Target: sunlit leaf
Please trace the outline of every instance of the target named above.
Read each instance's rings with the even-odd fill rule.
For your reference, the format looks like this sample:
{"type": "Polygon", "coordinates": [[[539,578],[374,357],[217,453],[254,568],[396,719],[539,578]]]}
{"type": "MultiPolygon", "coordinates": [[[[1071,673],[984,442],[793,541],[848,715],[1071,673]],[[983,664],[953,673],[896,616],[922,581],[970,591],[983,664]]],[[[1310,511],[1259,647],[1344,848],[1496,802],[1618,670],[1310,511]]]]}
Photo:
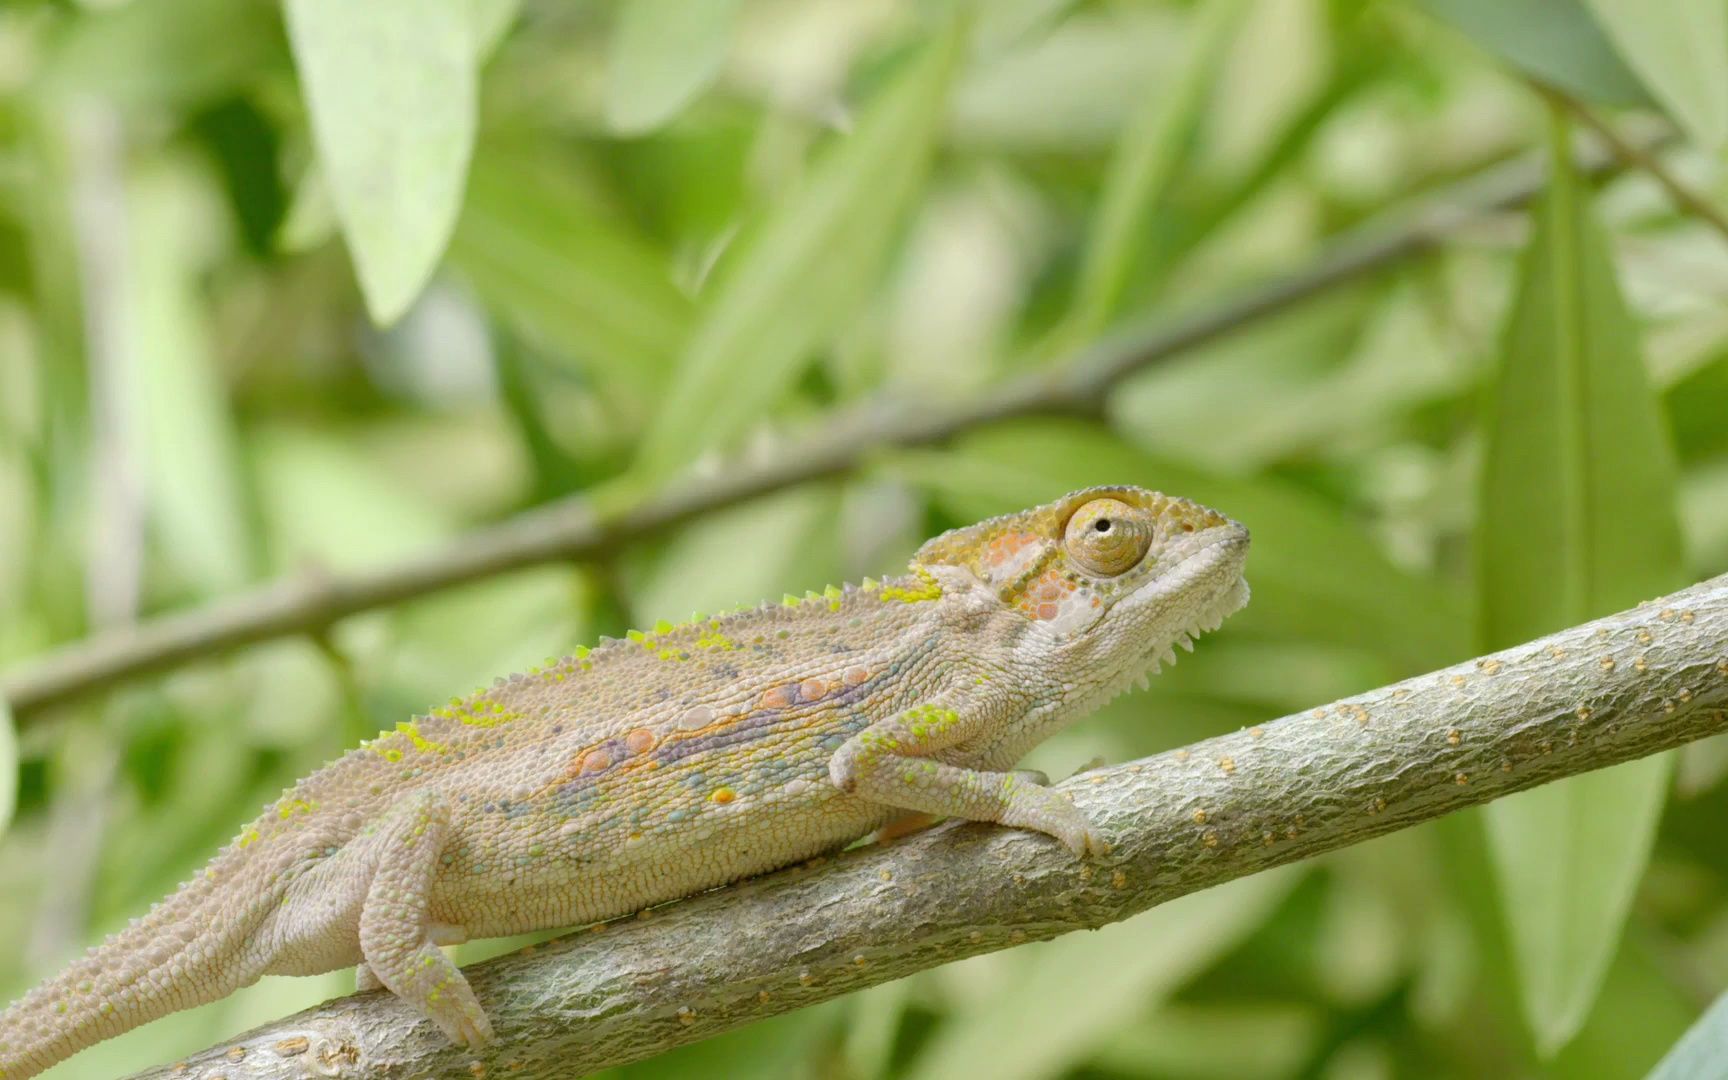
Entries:
{"type": "Polygon", "coordinates": [[[1614,105],[1646,105],[1654,103],[1645,87],[1621,59],[1580,0],[1415,0],[1419,5],[1457,28],[1479,46],[1520,70],[1593,102],[1614,105]]]}
{"type": "MultiPolygon", "coordinates": [[[[49,95],[68,99],[97,98],[124,108],[158,109],[187,108],[231,92],[271,62],[281,42],[270,6],[214,0],[153,0],[83,10],[78,18],[64,22],[44,65],[39,86],[49,95]]],[[[28,70],[13,62],[13,70],[28,70]]]]}
{"type": "Polygon", "coordinates": [[[335,211],[323,174],[314,164],[302,171],[299,182],[294,186],[289,206],[276,231],[275,244],[282,252],[297,253],[308,251],[326,242],[337,230],[335,211]]]}
{"type": "MultiPolygon", "coordinates": [[[[1505,334],[1496,391],[1489,415],[1478,541],[1483,648],[1503,648],[1669,591],[1680,583],[1681,560],[1673,458],[1640,354],[1636,330],[1618,289],[1608,246],[1574,174],[1564,128],[1557,123],[1554,179],[1538,212],[1505,334]]],[[[1673,762],[1665,755],[1570,779],[1489,805],[1486,819],[1526,1015],[1541,1050],[1552,1054],[1576,1033],[1597,994],[1646,861],[1673,762]]]]}
{"type": "Polygon", "coordinates": [[[939,1030],[903,1075],[912,1080],[930,1080],[967,1075],[987,1076],[997,1080],[1017,1080],[1062,1075],[1087,1060],[1107,1035],[1168,996],[1259,925],[1300,878],[1300,871],[1287,868],[1245,878],[1173,901],[1094,933],[1069,935],[1041,947],[1019,976],[939,1030]]]}
{"type": "Polygon", "coordinates": [[[924,48],[866,110],[854,132],[845,136],[815,167],[806,181],[740,242],[738,258],[710,296],[666,398],[641,450],[640,467],[643,477],[662,477],[689,461],[700,449],[733,439],[758,420],[786,392],[818,346],[857,309],[876,280],[899,226],[920,188],[945,114],[943,104],[964,36],[958,20],[924,48]]]}
{"type": "Polygon", "coordinates": [[[521,0],[469,0],[473,42],[477,58],[483,63],[498,46],[514,24],[520,12],[521,0]]]}
{"type": "Polygon", "coordinates": [[[832,492],[818,488],[788,491],[715,514],[679,530],[640,578],[632,577],[630,592],[644,622],[686,619],[695,611],[711,612],[777,598],[787,592],[819,589],[838,580],[837,500],[832,492]],[[718,566],[726,567],[724,575],[714,573],[718,566]]]}
{"type": "Polygon", "coordinates": [[[1115,312],[1127,283],[1135,253],[1145,246],[1146,219],[1164,193],[1218,73],[1219,63],[1247,5],[1246,0],[1208,0],[1200,9],[1181,65],[1168,80],[1160,79],[1131,117],[1111,158],[1088,236],[1072,310],[1065,331],[1069,343],[1092,337],[1115,312]]]}
{"type": "Polygon", "coordinates": [[[309,563],[335,570],[372,566],[422,550],[454,529],[450,517],[381,468],[376,458],[340,441],[299,429],[285,428],[260,433],[254,437],[262,514],[277,574],[284,574],[309,563]]]}
{"type": "Polygon", "coordinates": [[[214,353],[202,295],[201,267],[195,241],[211,224],[199,214],[209,193],[183,169],[162,167],[141,171],[129,189],[128,271],[118,281],[125,294],[121,312],[132,350],[141,417],[138,452],[144,467],[151,527],[165,560],[180,578],[209,593],[233,589],[250,576],[252,550],[233,419],[214,353]]]}
{"type": "Polygon", "coordinates": [[[1715,1080],[1728,1074],[1728,992],[1717,998],[1714,1002],[1647,1076],[1646,1080],[1715,1080]]]}
{"type": "Polygon", "coordinates": [[[632,135],[647,132],[669,121],[717,78],[727,55],[740,0],[625,0],[618,8],[610,48],[605,101],[606,118],[614,130],[632,135]]]}
{"type": "Polygon", "coordinates": [[[419,294],[442,255],[456,220],[475,132],[477,59],[470,6],[430,0],[285,0],[284,9],[316,148],[371,316],[379,324],[393,323],[419,294]]]}
{"type": "Polygon", "coordinates": [[[1246,993],[1226,1003],[1208,1004],[1169,1003],[1142,1020],[1121,1026],[1090,1063],[1099,1072],[1114,1076],[1245,1077],[1291,1077],[1301,1075],[1302,1064],[1313,1056],[1325,1034],[1321,1010],[1305,1002],[1263,1002],[1246,993]]]}
{"type": "Polygon", "coordinates": [[[5,699],[0,696],[0,836],[3,836],[15,810],[19,761],[17,741],[10,710],[5,699]]]}
{"type": "Polygon", "coordinates": [[[606,391],[611,401],[642,411],[667,378],[692,323],[693,305],[671,282],[664,257],[568,175],[555,156],[525,148],[488,142],[475,163],[466,205],[451,246],[451,261],[487,306],[510,320],[528,339],[546,347],[550,358],[570,363],[606,391]]]}
{"type": "Polygon", "coordinates": [[[899,979],[846,997],[848,1010],[841,1055],[851,1075],[863,1080],[875,1080],[889,1075],[898,1033],[912,1000],[913,979],[899,979]]]}
{"type": "Polygon", "coordinates": [[[1721,148],[1728,140],[1728,5],[1715,0],[1584,0],[1620,53],[1654,95],[1692,138],[1711,148],[1721,148]]]}

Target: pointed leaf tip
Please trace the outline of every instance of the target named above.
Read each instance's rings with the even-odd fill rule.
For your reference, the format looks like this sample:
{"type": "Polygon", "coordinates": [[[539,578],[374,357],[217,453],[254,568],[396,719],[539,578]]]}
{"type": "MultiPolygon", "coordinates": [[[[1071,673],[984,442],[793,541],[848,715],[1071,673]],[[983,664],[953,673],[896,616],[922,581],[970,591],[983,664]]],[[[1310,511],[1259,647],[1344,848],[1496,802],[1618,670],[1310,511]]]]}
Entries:
{"type": "Polygon", "coordinates": [[[284,10],[292,50],[309,114],[315,147],[371,318],[380,325],[390,325],[406,311],[424,287],[442,255],[457,218],[475,132],[477,83],[475,33],[468,5],[425,0],[286,0],[284,10]]]}
{"type": "MultiPolygon", "coordinates": [[[[1586,193],[1575,174],[1564,120],[1557,117],[1551,187],[1540,206],[1507,325],[1488,428],[1478,532],[1483,648],[1502,648],[1627,606],[1678,587],[1681,561],[1674,459],[1639,349],[1635,326],[1619,291],[1606,237],[1590,211],[1586,193]]],[[[1541,1052],[1551,1055],[1576,1036],[1600,990],[1648,857],[1667,788],[1672,755],[1661,755],[1525,792],[1486,807],[1485,820],[1527,1020],[1541,1052]]]]}

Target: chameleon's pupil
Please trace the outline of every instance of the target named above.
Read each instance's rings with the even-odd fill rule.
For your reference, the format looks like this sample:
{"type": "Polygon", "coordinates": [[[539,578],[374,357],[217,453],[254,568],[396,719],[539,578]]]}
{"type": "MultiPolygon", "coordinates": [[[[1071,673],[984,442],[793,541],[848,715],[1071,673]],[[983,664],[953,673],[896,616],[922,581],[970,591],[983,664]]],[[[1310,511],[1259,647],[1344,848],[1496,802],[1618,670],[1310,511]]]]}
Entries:
{"type": "Polygon", "coordinates": [[[1103,533],[1109,532],[1112,526],[1111,520],[1104,518],[1098,520],[1095,524],[1096,531],[1103,533]]]}

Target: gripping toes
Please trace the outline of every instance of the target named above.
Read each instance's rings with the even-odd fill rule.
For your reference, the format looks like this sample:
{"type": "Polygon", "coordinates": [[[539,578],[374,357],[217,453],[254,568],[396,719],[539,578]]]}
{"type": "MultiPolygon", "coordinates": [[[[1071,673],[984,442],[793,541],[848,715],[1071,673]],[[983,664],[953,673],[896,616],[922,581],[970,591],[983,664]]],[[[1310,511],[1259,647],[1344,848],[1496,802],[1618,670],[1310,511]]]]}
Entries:
{"type": "Polygon", "coordinates": [[[1102,834],[1064,794],[1047,787],[1022,783],[1014,786],[1006,803],[1000,820],[1002,824],[1038,831],[1056,838],[1078,857],[1105,855],[1110,848],[1102,834]]]}
{"type": "Polygon", "coordinates": [[[441,796],[426,791],[402,803],[365,841],[374,853],[372,877],[361,912],[359,935],[365,970],[396,995],[423,1011],[452,1041],[470,1047],[480,1046],[493,1038],[492,1027],[471,988],[455,964],[439,950],[439,943],[463,940],[462,929],[433,922],[428,911],[431,883],[449,828],[448,808],[441,796]]]}

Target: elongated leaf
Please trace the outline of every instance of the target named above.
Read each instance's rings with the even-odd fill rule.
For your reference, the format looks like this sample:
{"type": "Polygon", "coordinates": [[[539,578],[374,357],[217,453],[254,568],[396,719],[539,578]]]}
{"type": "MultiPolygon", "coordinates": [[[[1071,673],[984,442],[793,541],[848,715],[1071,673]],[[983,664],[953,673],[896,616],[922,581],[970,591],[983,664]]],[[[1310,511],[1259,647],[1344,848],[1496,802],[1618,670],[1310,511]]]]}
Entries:
{"type": "Polygon", "coordinates": [[[1715,1080],[1728,1074],[1728,992],[1717,998],[1707,1010],[1651,1071],[1645,1080],[1715,1080]]]}
{"type": "Polygon", "coordinates": [[[611,42],[605,101],[606,119],[613,129],[630,135],[650,131],[669,121],[713,82],[720,72],[730,45],[740,0],[626,0],[619,8],[611,42]]]}
{"type": "Polygon", "coordinates": [[[475,161],[465,209],[451,245],[451,262],[488,307],[503,314],[528,338],[548,348],[552,357],[582,371],[606,392],[611,401],[640,415],[667,380],[694,319],[694,305],[671,284],[665,256],[577,183],[555,157],[537,149],[488,141],[475,161]]]}
{"type": "Polygon", "coordinates": [[[1069,936],[1047,945],[1003,989],[944,1027],[906,1073],[913,1080],[975,1075],[1001,1080],[1031,1080],[1065,1074],[1089,1058],[1103,1038],[1166,997],[1258,926],[1302,875],[1292,867],[1242,879],[1170,902],[1095,933],[1069,936]]]}
{"type": "Polygon", "coordinates": [[[440,259],[456,220],[475,132],[477,59],[470,5],[434,0],[285,0],[285,14],[318,154],[371,316],[379,325],[395,321],[415,299],[440,259]]]}
{"type": "Polygon", "coordinates": [[[1417,0],[1418,5],[1457,28],[1482,48],[1521,71],[1562,88],[1586,100],[1611,105],[1654,105],[1646,88],[1620,58],[1580,0],[1417,0]]]}
{"type": "MultiPolygon", "coordinates": [[[[1504,339],[1495,399],[1490,413],[1478,539],[1483,648],[1500,648],[1621,608],[1678,586],[1681,562],[1674,465],[1653,391],[1644,373],[1635,328],[1618,291],[1607,242],[1572,171],[1564,127],[1557,122],[1554,178],[1536,221],[1504,339]]],[[[1575,1035],[1599,989],[1648,855],[1672,763],[1666,755],[1553,784],[1490,805],[1486,820],[1525,1010],[1540,1049],[1550,1054],[1575,1035]]]]}
{"type": "Polygon", "coordinates": [[[1161,79],[1132,116],[1111,159],[1085,251],[1065,345],[1092,337],[1114,314],[1124,291],[1135,251],[1143,247],[1146,218],[1163,195],[1215,77],[1226,47],[1247,8],[1246,0],[1210,0],[1201,9],[1180,69],[1168,83],[1161,79]]]}
{"type": "Polygon", "coordinates": [[[520,12],[521,0],[469,0],[469,13],[473,43],[477,59],[483,64],[508,34],[520,12]]]}
{"type": "Polygon", "coordinates": [[[1713,149],[1728,144],[1728,5],[1714,0],[1585,0],[1620,53],[1671,115],[1683,126],[1692,138],[1713,149]]]}
{"type": "Polygon", "coordinates": [[[945,115],[944,102],[964,36],[958,20],[920,53],[871,106],[857,128],[818,163],[809,179],[741,244],[739,258],[709,299],[662,408],[642,450],[639,470],[644,479],[661,478],[687,462],[701,449],[735,438],[772,407],[792,384],[817,347],[868,298],[900,223],[922,184],[945,115]]]}
{"type": "Polygon", "coordinates": [[[142,399],[139,454],[144,464],[151,528],[164,559],[186,581],[211,594],[235,588],[250,575],[252,546],[244,526],[248,520],[232,414],[210,341],[194,245],[211,226],[198,215],[206,193],[184,168],[159,165],[140,170],[129,189],[128,269],[123,279],[125,332],[134,350],[137,385],[142,399]]]}
{"type": "Polygon", "coordinates": [[[4,698],[0,698],[0,836],[3,836],[10,823],[15,809],[19,760],[15,728],[8,705],[4,698]]]}

